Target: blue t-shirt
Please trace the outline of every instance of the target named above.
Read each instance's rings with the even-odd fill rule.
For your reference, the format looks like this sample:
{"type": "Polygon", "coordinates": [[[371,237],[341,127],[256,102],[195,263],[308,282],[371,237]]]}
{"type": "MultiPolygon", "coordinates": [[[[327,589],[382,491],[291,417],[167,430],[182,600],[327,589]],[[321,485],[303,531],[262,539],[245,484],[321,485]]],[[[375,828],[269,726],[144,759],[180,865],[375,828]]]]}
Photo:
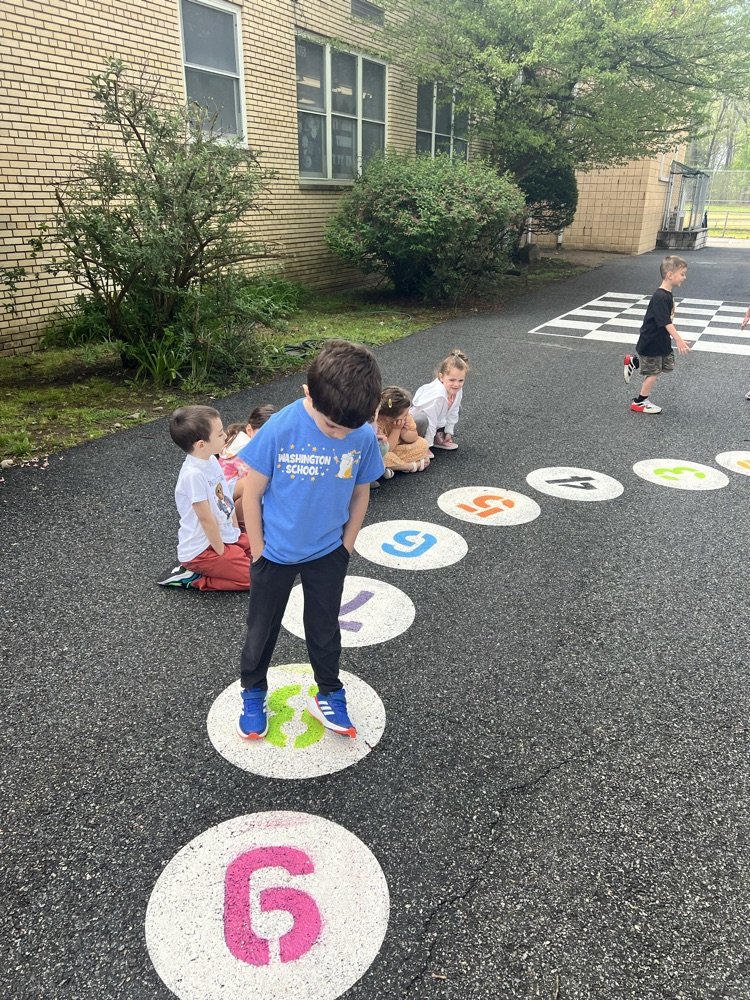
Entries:
{"type": "Polygon", "coordinates": [[[263,497],[262,513],[265,545],[263,554],[271,561],[286,564],[300,563],[323,557],[340,546],[355,486],[370,483],[383,474],[384,468],[376,436],[371,425],[366,424],[339,440],[325,436],[305,408],[303,400],[298,400],[272,416],[240,451],[238,457],[253,469],[270,479],[263,497]]]}

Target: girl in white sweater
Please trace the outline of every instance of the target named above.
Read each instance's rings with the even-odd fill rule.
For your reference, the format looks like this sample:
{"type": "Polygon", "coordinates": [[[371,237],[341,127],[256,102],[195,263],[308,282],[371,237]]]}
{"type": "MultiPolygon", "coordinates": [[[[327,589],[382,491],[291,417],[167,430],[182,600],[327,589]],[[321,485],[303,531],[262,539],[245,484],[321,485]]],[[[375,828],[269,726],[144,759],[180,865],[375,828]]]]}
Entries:
{"type": "Polygon", "coordinates": [[[415,392],[410,413],[414,418],[420,433],[426,440],[430,447],[447,450],[454,450],[459,447],[452,437],[458,419],[460,406],[463,394],[463,387],[469,368],[468,358],[459,349],[455,349],[440,363],[435,380],[421,387],[415,392]]]}

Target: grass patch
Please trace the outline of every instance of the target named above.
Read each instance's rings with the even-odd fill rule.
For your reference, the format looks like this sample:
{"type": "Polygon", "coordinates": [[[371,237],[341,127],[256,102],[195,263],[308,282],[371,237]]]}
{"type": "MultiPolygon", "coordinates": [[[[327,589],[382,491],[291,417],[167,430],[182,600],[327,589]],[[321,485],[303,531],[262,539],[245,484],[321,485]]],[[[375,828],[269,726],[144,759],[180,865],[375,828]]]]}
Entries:
{"type": "Polygon", "coordinates": [[[49,349],[0,360],[0,458],[20,462],[164,416],[177,406],[189,402],[205,402],[212,397],[304,368],[326,339],[341,338],[375,346],[388,343],[466,312],[495,310],[532,287],[571,276],[585,269],[554,258],[546,258],[520,276],[507,276],[490,295],[453,308],[400,299],[387,290],[356,290],[333,294],[313,294],[282,331],[261,328],[257,332],[259,359],[257,369],[229,387],[185,386],[164,391],[133,382],[123,369],[118,351],[109,344],[49,349]]]}

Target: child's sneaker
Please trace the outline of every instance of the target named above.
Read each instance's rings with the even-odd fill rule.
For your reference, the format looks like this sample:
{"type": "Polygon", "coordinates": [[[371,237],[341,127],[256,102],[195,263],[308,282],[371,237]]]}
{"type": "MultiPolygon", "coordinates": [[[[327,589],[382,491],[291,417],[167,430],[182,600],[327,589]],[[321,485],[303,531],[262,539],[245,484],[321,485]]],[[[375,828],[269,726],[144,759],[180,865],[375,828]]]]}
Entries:
{"type": "Polygon", "coordinates": [[[662,412],[662,408],[654,404],[648,399],[639,402],[634,399],[630,406],[630,409],[635,412],[650,414],[657,414],[662,412]]]}
{"type": "Polygon", "coordinates": [[[458,444],[448,435],[441,431],[437,431],[433,443],[432,447],[445,450],[455,450],[458,448],[458,444]]]}
{"type": "Polygon", "coordinates": [[[629,384],[633,372],[639,368],[639,360],[637,355],[633,355],[627,354],[624,359],[624,364],[623,373],[625,382],[629,384]]]}
{"type": "Polygon", "coordinates": [[[308,709],[311,715],[319,721],[327,728],[342,735],[346,735],[355,739],[357,732],[350,719],[347,710],[345,690],[343,688],[325,695],[319,693],[309,701],[308,709]]]}
{"type": "Polygon", "coordinates": [[[237,723],[237,733],[244,739],[262,739],[268,731],[267,704],[267,691],[255,688],[249,690],[241,689],[243,707],[237,723]]]}
{"type": "Polygon", "coordinates": [[[158,581],[158,585],[162,586],[188,588],[202,575],[192,571],[179,564],[169,573],[163,579],[158,581]]]}
{"type": "Polygon", "coordinates": [[[391,468],[385,468],[384,472],[381,478],[388,480],[394,477],[394,470],[391,468]]]}

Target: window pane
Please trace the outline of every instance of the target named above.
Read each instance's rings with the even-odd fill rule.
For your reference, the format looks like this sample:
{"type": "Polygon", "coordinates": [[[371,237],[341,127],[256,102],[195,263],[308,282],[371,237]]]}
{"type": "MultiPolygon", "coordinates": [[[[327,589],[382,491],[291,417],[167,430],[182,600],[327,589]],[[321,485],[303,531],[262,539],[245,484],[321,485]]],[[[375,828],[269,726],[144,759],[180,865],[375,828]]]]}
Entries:
{"type": "Polygon", "coordinates": [[[435,131],[443,134],[450,135],[451,129],[452,97],[452,89],[441,86],[438,86],[437,99],[437,105],[435,131]]]}
{"type": "Polygon", "coordinates": [[[300,109],[324,111],[324,47],[298,38],[296,46],[297,102],[300,109]]]}
{"type": "Polygon", "coordinates": [[[432,154],[432,138],[431,133],[425,132],[416,132],[416,149],[417,153],[425,153],[432,154]]]}
{"type": "Polygon", "coordinates": [[[431,133],[433,126],[432,116],[433,112],[433,105],[434,85],[431,83],[418,84],[417,105],[417,128],[431,133]]]}
{"type": "Polygon", "coordinates": [[[450,154],[450,136],[435,135],[435,154],[450,154]]]}
{"type": "Polygon", "coordinates": [[[186,84],[188,101],[193,102],[207,109],[210,115],[217,115],[214,129],[228,136],[242,136],[243,132],[239,118],[240,101],[239,96],[239,82],[235,79],[186,68],[186,84]]]}
{"type": "Polygon", "coordinates": [[[334,117],[332,119],[332,177],[337,178],[354,178],[356,171],[357,150],[356,146],[357,124],[355,119],[334,117]]]}
{"type": "Polygon", "coordinates": [[[468,124],[469,114],[467,109],[460,110],[456,107],[454,115],[454,136],[466,137],[468,134],[468,124]]]}
{"type": "Polygon", "coordinates": [[[235,39],[234,16],[230,13],[187,0],[183,0],[182,8],[185,56],[187,62],[233,73],[238,73],[235,39]]]}
{"type": "Polygon", "coordinates": [[[366,122],[364,122],[362,128],[362,162],[363,168],[373,155],[384,151],[385,143],[385,126],[366,122]]]}
{"type": "Polygon", "coordinates": [[[465,140],[459,139],[454,139],[453,150],[454,159],[464,160],[468,160],[468,144],[465,140]]]}
{"type": "Polygon", "coordinates": [[[332,111],[355,116],[357,112],[356,103],[356,57],[348,54],[337,52],[331,52],[331,81],[332,111]]]}
{"type": "Polygon", "coordinates": [[[369,119],[385,123],[385,66],[362,59],[362,89],[363,93],[362,110],[363,118],[369,119]]]}
{"type": "Polygon", "coordinates": [[[299,164],[300,173],[306,176],[321,177],[326,177],[325,118],[319,115],[298,113],[298,122],[299,164]]]}

